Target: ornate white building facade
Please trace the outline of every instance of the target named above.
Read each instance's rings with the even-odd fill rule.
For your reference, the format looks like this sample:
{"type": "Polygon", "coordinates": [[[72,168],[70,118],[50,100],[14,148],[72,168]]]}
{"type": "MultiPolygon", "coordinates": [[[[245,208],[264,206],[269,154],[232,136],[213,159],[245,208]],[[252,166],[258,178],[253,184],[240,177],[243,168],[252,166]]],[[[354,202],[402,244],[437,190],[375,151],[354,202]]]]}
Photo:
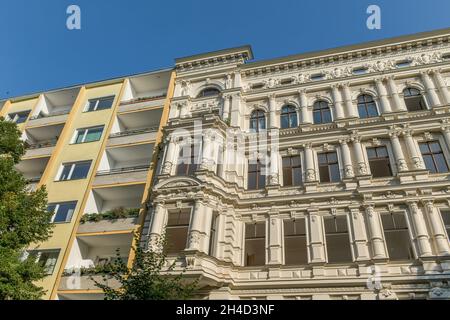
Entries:
{"type": "Polygon", "coordinates": [[[250,47],[241,47],[193,56],[176,60],[177,80],[165,137],[164,155],[152,196],[152,217],[149,229],[149,244],[165,232],[180,269],[186,266],[188,275],[201,276],[201,296],[211,299],[450,299],[450,251],[448,234],[450,226],[450,31],[447,30],[259,62],[249,62],[253,57],[250,47]]]}

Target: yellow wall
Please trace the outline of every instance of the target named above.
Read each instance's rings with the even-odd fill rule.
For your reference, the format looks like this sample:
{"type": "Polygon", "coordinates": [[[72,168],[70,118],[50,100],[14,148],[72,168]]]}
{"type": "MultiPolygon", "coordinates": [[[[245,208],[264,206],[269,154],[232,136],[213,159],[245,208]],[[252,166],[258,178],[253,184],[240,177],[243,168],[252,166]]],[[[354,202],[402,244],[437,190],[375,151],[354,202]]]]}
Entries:
{"type": "Polygon", "coordinates": [[[53,236],[46,242],[32,245],[31,248],[44,249],[61,249],[60,254],[53,274],[39,283],[47,292],[44,298],[49,300],[55,291],[57,281],[63,270],[64,263],[70,251],[71,242],[76,230],[77,222],[83,213],[84,206],[92,179],[95,175],[96,164],[101,156],[104,143],[109,134],[108,128],[112,122],[116,107],[118,103],[122,86],[122,82],[115,84],[90,88],[82,88],[70,114],[56,147],[44,173],[40,183],[46,185],[49,203],[69,201],[77,201],[77,206],[70,223],[56,224],[53,230],[53,236]],[[92,160],[91,168],[87,179],[72,181],[54,181],[59,169],[64,162],[92,160]],[[76,129],[101,125],[105,126],[101,141],[80,144],[70,144],[76,129]],[[83,112],[89,99],[102,97],[112,95],[117,96],[111,109],[89,112],[83,112]]]}

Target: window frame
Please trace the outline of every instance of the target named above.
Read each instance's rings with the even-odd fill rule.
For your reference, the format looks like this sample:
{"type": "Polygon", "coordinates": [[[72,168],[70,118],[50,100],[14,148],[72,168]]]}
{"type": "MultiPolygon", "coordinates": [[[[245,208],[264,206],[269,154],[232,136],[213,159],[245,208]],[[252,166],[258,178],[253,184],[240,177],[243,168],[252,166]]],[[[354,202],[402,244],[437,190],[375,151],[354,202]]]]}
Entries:
{"type": "Polygon", "coordinates": [[[243,236],[244,243],[243,266],[246,267],[261,267],[265,265],[266,263],[267,254],[266,250],[267,232],[267,228],[266,221],[258,221],[254,222],[249,222],[244,224],[244,238],[243,236]],[[249,264],[248,261],[248,246],[247,242],[250,241],[255,241],[262,242],[263,244],[263,252],[264,256],[263,261],[265,261],[261,264],[249,264]],[[247,225],[254,225],[255,227],[255,236],[250,237],[247,232],[247,225]],[[258,230],[256,226],[258,225],[263,226],[264,234],[264,236],[258,236],[256,235],[258,230]]]}
{"type": "Polygon", "coordinates": [[[316,155],[317,157],[317,166],[319,177],[319,182],[322,183],[338,183],[342,181],[342,179],[339,154],[336,150],[330,150],[332,151],[319,152],[318,151],[316,155]],[[330,165],[336,165],[337,167],[337,173],[339,177],[339,180],[333,181],[331,175],[332,171],[330,169],[330,165]],[[321,177],[321,168],[324,168],[325,166],[327,167],[328,175],[328,181],[323,181],[321,177]],[[327,161],[326,165],[320,163],[320,156],[322,155],[326,155],[327,161]],[[329,161],[328,156],[334,153],[336,156],[336,161],[331,163],[329,161]]]}
{"type": "Polygon", "coordinates": [[[353,263],[353,259],[354,259],[353,255],[351,242],[352,242],[350,231],[351,229],[349,225],[348,215],[336,215],[334,216],[324,216],[323,219],[324,226],[323,231],[324,229],[324,235],[326,243],[327,261],[328,264],[344,264],[353,263]],[[330,262],[330,249],[328,236],[336,236],[336,235],[340,236],[344,236],[347,242],[348,248],[349,260],[338,261],[334,261],[330,262]],[[335,231],[331,232],[330,233],[327,229],[325,221],[330,220],[334,218],[335,231]],[[345,224],[346,231],[338,231],[338,225],[337,218],[345,220],[345,224]]]}
{"type": "Polygon", "coordinates": [[[426,168],[431,174],[435,174],[446,173],[450,172],[450,168],[448,162],[448,161],[441,143],[438,139],[433,140],[418,142],[420,152],[424,161],[425,166],[427,165],[427,161],[425,161],[425,156],[430,156],[432,160],[434,168],[433,172],[430,168],[426,168]],[[436,154],[441,154],[444,160],[443,164],[444,163],[447,169],[447,171],[443,171],[443,172],[439,171],[435,157],[436,154]],[[430,147],[431,143],[435,143],[439,144],[440,152],[433,152],[430,147]],[[428,152],[426,153],[423,152],[421,146],[426,144],[427,146],[428,152]]]}
{"type": "Polygon", "coordinates": [[[116,95],[108,95],[110,96],[105,96],[97,98],[89,99],[85,108],[84,112],[94,112],[98,111],[107,110],[111,109],[114,105],[114,102],[116,98],[116,95]],[[111,106],[107,108],[104,108],[98,109],[98,107],[101,101],[107,100],[111,99],[112,98],[111,106]],[[91,109],[91,102],[94,102],[95,100],[95,104],[94,108],[91,109]]]}
{"type": "Polygon", "coordinates": [[[377,146],[366,146],[365,148],[367,159],[369,166],[369,168],[373,178],[385,178],[392,177],[394,176],[394,172],[392,164],[391,156],[387,145],[381,145],[377,146]],[[381,161],[383,160],[387,160],[390,173],[390,175],[386,176],[376,176],[374,175],[374,171],[372,168],[372,162],[377,161],[381,161]],[[379,157],[378,154],[377,150],[383,148],[384,148],[386,152],[386,157],[382,158],[379,157]],[[370,158],[369,153],[370,148],[371,149],[375,149],[375,152],[377,156],[377,158],[370,158]]]}
{"type": "Polygon", "coordinates": [[[255,109],[257,110],[253,110],[250,116],[249,127],[250,130],[254,132],[258,133],[264,130],[267,130],[267,122],[266,115],[264,111],[260,109],[255,109]],[[260,125],[262,120],[264,124],[263,128],[260,125]],[[256,123],[256,128],[252,127],[254,122],[256,123]]]}
{"type": "Polygon", "coordinates": [[[308,239],[307,222],[307,218],[305,217],[301,217],[299,218],[291,219],[287,219],[283,220],[283,238],[284,260],[284,265],[291,266],[295,266],[299,265],[303,266],[308,264],[309,263],[308,254],[308,239]],[[305,246],[304,250],[305,256],[302,258],[305,258],[304,263],[289,263],[287,262],[288,258],[287,249],[288,247],[286,239],[298,239],[301,238],[305,241],[305,246]],[[302,220],[304,224],[304,234],[301,233],[289,234],[286,233],[286,223],[294,223],[294,232],[295,230],[295,224],[298,220],[302,220]]]}
{"type": "Polygon", "coordinates": [[[66,202],[49,203],[47,207],[47,209],[49,212],[51,207],[54,207],[52,211],[53,215],[50,222],[53,224],[59,224],[70,223],[72,219],[78,203],[77,201],[64,201],[66,202]],[[59,210],[62,205],[66,205],[68,204],[74,204],[71,214],[66,216],[66,219],[63,221],[59,221],[55,222],[55,218],[57,217],[58,213],[59,210]]]}
{"type": "Polygon", "coordinates": [[[313,122],[315,125],[328,124],[333,122],[333,116],[330,104],[328,101],[324,100],[317,100],[313,105],[312,115],[313,117],[313,122]],[[330,121],[324,121],[324,114],[325,114],[329,112],[330,121]],[[320,122],[316,122],[316,118],[315,116],[318,112],[320,115],[320,122]],[[326,110],[326,113],[325,112],[324,110],[326,110]]]}
{"type": "Polygon", "coordinates": [[[215,87],[208,87],[201,90],[196,97],[197,98],[208,98],[217,97],[221,94],[221,90],[215,87]],[[209,91],[213,92],[211,91],[217,92],[214,94],[210,94],[204,95],[206,94],[204,93],[209,91]]]}
{"type": "Polygon", "coordinates": [[[18,125],[27,122],[28,119],[30,115],[31,111],[32,110],[22,110],[24,111],[12,112],[8,114],[8,119],[12,122],[18,125]],[[24,121],[18,122],[17,122],[19,119],[21,114],[26,114],[26,116],[24,119],[24,121]],[[13,114],[13,118],[12,116],[13,114]]]}
{"type": "Polygon", "coordinates": [[[168,233],[169,230],[181,229],[186,230],[186,237],[184,241],[184,249],[177,250],[176,252],[174,251],[169,251],[170,247],[165,247],[164,250],[166,250],[167,255],[178,255],[187,248],[188,244],[189,234],[192,217],[192,208],[191,208],[188,213],[187,212],[187,210],[178,210],[177,212],[173,211],[167,213],[168,217],[167,223],[166,224],[164,228],[167,238],[169,238],[168,233]],[[173,214],[178,214],[178,218],[177,219],[178,223],[176,224],[169,224],[170,220],[170,215],[175,215],[173,214]],[[181,214],[183,214],[189,214],[189,218],[187,219],[187,223],[180,223],[180,218],[181,214]]]}
{"type": "Polygon", "coordinates": [[[265,188],[267,184],[267,179],[266,175],[262,175],[263,169],[267,169],[266,168],[265,166],[261,164],[261,160],[257,158],[256,163],[255,160],[249,160],[247,166],[247,190],[253,191],[257,190],[261,190],[265,188]],[[250,181],[250,173],[254,173],[256,178],[255,183],[255,187],[254,189],[249,187],[250,181]],[[251,171],[249,166],[256,166],[256,169],[251,171]],[[260,181],[262,181],[262,184],[260,184],[260,181]]]}
{"type": "Polygon", "coordinates": [[[287,156],[282,156],[281,162],[282,166],[283,186],[286,187],[292,187],[299,186],[303,185],[303,169],[302,160],[300,155],[285,155],[287,156]],[[294,173],[295,169],[299,169],[300,170],[300,174],[298,178],[299,180],[299,184],[294,183],[295,179],[295,175],[294,173]],[[289,171],[290,173],[291,184],[286,185],[285,173],[289,171]],[[292,165],[292,161],[294,158],[298,158],[298,165],[294,166],[292,165]],[[284,162],[285,159],[289,159],[290,164],[289,167],[285,167],[284,162]]]}
{"type": "Polygon", "coordinates": [[[100,141],[103,135],[104,131],[104,125],[100,125],[102,126],[97,126],[82,128],[76,129],[74,135],[72,139],[72,143],[70,144],[83,144],[87,143],[96,142],[100,141]],[[98,140],[86,141],[86,138],[89,133],[89,130],[94,130],[97,129],[101,129],[101,133],[98,140]],[[82,140],[81,142],[77,142],[79,136],[82,131],[84,131],[83,135],[82,140]]]}
{"type": "Polygon", "coordinates": [[[44,250],[33,250],[27,251],[27,256],[31,256],[36,255],[34,256],[35,260],[35,263],[39,263],[43,253],[56,253],[56,258],[55,262],[52,266],[51,272],[50,270],[49,272],[45,266],[45,262],[42,266],[44,269],[46,277],[47,276],[53,275],[61,253],[61,249],[46,249],[44,250]]]}
{"type": "Polygon", "coordinates": [[[357,98],[357,104],[358,114],[360,118],[361,119],[365,119],[374,118],[380,116],[380,112],[379,112],[377,104],[372,94],[362,93],[364,94],[360,94],[357,98]],[[373,107],[376,113],[376,115],[370,115],[369,112],[369,108],[370,108],[373,107]],[[362,116],[360,111],[361,107],[363,107],[366,115],[362,116]],[[367,97],[370,97],[371,100],[367,101],[367,97]],[[365,99],[361,102],[360,100],[361,98],[365,99]]]}
{"type": "Polygon", "coordinates": [[[186,160],[188,158],[180,154],[186,150],[188,144],[180,145],[178,152],[178,156],[176,166],[175,175],[184,176],[191,176],[198,170],[199,166],[200,158],[202,154],[202,149],[200,143],[194,143],[189,144],[190,148],[189,163],[182,162],[181,160],[186,160]],[[180,168],[185,165],[185,168],[183,172],[180,172],[180,168]],[[197,150],[197,155],[196,153],[197,150]]]}
{"type": "Polygon", "coordinates": [[[414,247],[411,241],[410,228],[407,215],[403,212],[389,212],[387,213],[381,213],[380,216],[381,224],[383,231],[383,236],[386,244],[387,254],[390,261],[411,261],[415,259],[415,254],[414,247]],[[408,243],[408,247],[410,258],[406,259],[397,259],[393,260],[392,255],[390,249],[391,247],[389,242],[387,239],[386,234],[390,232],[394,232],[396,231],[402,231],[404,234],[406,230],[406,232],[408,243]],[[402,215],[405,221],[406,227],[400,228],[395,228],[395,220],[393,217],[396,215],[402,215]],[[387,228],[383,220],[383,216],[391,216],[394,225],[394,229],[387,228]]]}
{"type": "Polygon", "coordinates": [[[415,112],[428,110],[428,107],[426,101],[425,96],[423,95],[421,90],[414,87],[405,87],[402,92],[404,101],[404,102],[408,112],[415,112]],[[420,96],[419,106],[421,109],[414,110],[410,110],[410,108],[408,108],[408,100],[417,99],[419,98],[420,96]],[[418,93],[417,95],[412,95],[411,92],[414,91],[418,93]],[[408,94],[405,93],[408,92],[408,94]]]}
{"type": "Polygon", "coordinates": [[[280,118],[280,128],[283,129],[287,129],[294,128],[298,127],[299,123],[298,122],[298,116],[297,109],[294,105],[288,104],[284,105],[281,109],[280,118]],[[283,118],[284,118],[287,117],[287,121],[288,125],[287,127],[283,126],[283,118]],[[295,124],[293,125],[292,123],[294,119],[295,124]]]}
{"type": "Polygon", "coordinates": [[[62,164],[59,172],[58,173],[56,181],[58,182],[69,181],[73,181],[86,179],[89,175],[89,172],[92,168],[92,160],[84,160],[86,161],[81,161],[64,163],[62,164]],[[82,178],[80,178],[72,179],[72,176],[77,164],[86,164],[89,163],[89,168],[87,172],[86,177],[82,178]],[[71,166],[70,171],[69,169],[68,177],[67,179],[63,179],[61,178],[63,173],[66,166],[71,166]]]}

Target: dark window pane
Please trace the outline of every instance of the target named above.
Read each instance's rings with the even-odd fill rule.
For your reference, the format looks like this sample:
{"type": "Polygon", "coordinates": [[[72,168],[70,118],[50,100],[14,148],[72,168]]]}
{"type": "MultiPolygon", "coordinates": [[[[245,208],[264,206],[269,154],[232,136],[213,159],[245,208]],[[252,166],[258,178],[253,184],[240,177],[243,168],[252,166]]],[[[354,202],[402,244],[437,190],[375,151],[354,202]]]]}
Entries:
{"type": "Polygon", "coordinates": [[[340,181],[340,179],[339,166],[337,164],[333,164],[331,165],[330,166],[330,178],[331,182],[336,182],[340,181]]]}
{"type": "Polygon", "coordinates": [[[188,228],[189,227],[184,226],[183,227],[179,227],[167,228],[166,232],[167,244],[165,249],[168,254],[177,254],[185,249],[187,244],[188,228]]]}
{"type": "Polygon", "coordinates": [[[436,153],[440,152],[442,151],[439,143],[437,142],[430,142],[429,144],[429,148],[431,152],[436,153]]]}
{"type": "Polygon", "coordinates": [[[261,223],[251,224],[246,224],[245,245],[245,266],[260,266],[265,265],[265,222],[261,223]]]}
{"type": "Polygon", "coordinates": [[[87,177],[88,173],[90,168],[91,162],[87,162],[85,163],[79,163],[75,164],[75,167],[72,174],[71,179],[83,179],[87,177]]]}
{"type": "Polygon", "coordinates": [[[443,154],[441,153],[435,155],[435,159],[437,170],[439,173],[443,173],[448,172],[448,167],[445,159],[443,154]]]}
{"type": "Polygon", "coordinates": [[[328,263],[340,263],[351,262],[352,260],[350,244],[349,236],[347,228],[346,220],[346,216],[339,216],[335,217],[325,217],[324,221],[326,236],[328,259],[328,263]]]}
{"type": "MultiPolygon", "coordinates": [[[[65,203],[60,203],[53,219],[54,224],[55,223],[64,222],[69,222],[71,219],[73,215],[77,202],[67,202],[65,203]]],[[[53,208],[54,212],[55,208],[53,208]]]]}
{"type": "Polygon", "coordinates": [[[320,168],[319,166],[320,180],[322,182],[330,182],[330,179],[329,170],[328,166],[321,166],[320,168]]]}
{"type": "Polygon", "coordinates": [[[72,165],[64,165],[60,178],[60,180],[65,180],[69,179],[69,175],[72,168],[72,165]]]}
{"type": "Polygon", "coordinates": [[[111,109],[110,108],[112,107],[114,99],[114,97],[107,97],[109,98],[104,98],[100,99],[98,104],[97,106],[97,110],[111,109]]]}

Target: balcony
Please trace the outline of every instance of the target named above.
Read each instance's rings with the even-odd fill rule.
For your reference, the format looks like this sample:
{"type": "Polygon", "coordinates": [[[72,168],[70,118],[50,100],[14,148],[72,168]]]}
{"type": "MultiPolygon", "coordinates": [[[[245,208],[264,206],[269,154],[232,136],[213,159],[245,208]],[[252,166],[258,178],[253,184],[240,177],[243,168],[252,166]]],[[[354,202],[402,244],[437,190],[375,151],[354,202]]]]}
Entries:
{"type": "Polygon", "coordinates": [[[77,98],[80,88],[71,88],[73,89],[68,89],[47,93],[39,101],[28,123],[28,127],[34,127],[52,124],[63,123],[67,120],[69,114],[77,98]]]}
{"type": "Polygon", "coordinates": [[[50,155],[45,157],[33,158],[21,160],[16,166],[16,169],[23,174],[24,178],[30,181],[30,184],[39,182],[40,178],[44,172],[50,159],[50,155]]]}
{"type": "Polygon", "coordinates": [[[22,139],[26,141],[30,146],[30,148],[38,148],[48,146],[53,143],[55,144],[60,136],[64,127],[64,123],[62,124],[56,124],[45,126],[40,127],[26,128],[23,133],[22,139]]]}
{"type": "Polygon", "coordinates": [[[153,152],[153,144],[148,143],[146,144],[130,145],[130,146],[110,148],[105,150],[100,163],[99,170],[94,181],[94,186],[105,185],[110,185],[130,183],[145,183],[147,179],[147,174],[149,170],[153,152]]]}
{"type": "Polygon", "coordinates": [[[140,129],[130,130],[119,132],[114,133],[110,135],[108,140],[107,147],[120,146],[120,145],[133,144],[147,142],[155,141],[159,127],[158,125],[154,127],[144,128],[140,129]]]}
{"type": "Polygon", "coordinates": [[[100,233],[116,231],[133,230],[136,226],[138,222],[138,218],[140,209],[138,208],[129,209],[121,208],[116,208],[106,212],[101,213],[97,213],[85,214],[81,219],[80,224],[78,229],[78,233],[100,233]]]}
{"type": "Polygon", "coordinates": [[[134,112],[163,106],[166,98],[168,85],[169,85],[171,72],[169,71],[150,73],[133,77],[130,80],[126,85],[122,99],[118,111],[119,113],[134,112]]]}
{"type": "Polygon", "coordinates": [[[131,209],[141,208],[142,204],[142,199],[145,189],[145,184],[137,184],[133,185],[113,186],[108,187],[94,188],[90,193],[86,205],[85,212],[91,214],[105,213],[109,211],[113,211],[118,208],[131,209]]]}
{"type": "Polygon", "coordinates": [[[56,145],[57,141],[58,140],[51,140],[49,141],[45,141],[34,144],[31,144],[27,146],[25,156],[24,154],[23,158],[31,158],[47,156],[51,156],[52,153],[56,145]]]}
{"type": "Polygon", "coordinates": [[[161,94],[163,95],[147,97],[139,98],[128,101],[121,102],[119,106],[118,111],[119,113],[139,111],[151,108],[159,107],[163,106],[166,98],[166,94],[161,94]]]}

